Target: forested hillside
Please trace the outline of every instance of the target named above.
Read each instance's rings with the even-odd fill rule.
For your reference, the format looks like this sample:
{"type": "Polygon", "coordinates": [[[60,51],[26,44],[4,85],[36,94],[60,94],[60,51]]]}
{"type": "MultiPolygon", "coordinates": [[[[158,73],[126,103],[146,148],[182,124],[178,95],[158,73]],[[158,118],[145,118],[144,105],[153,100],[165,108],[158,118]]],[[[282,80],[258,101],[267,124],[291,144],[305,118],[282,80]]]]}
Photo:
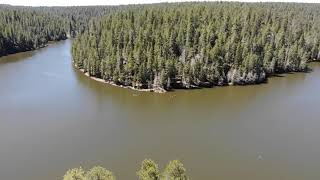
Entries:
{"type": "Polygon", "coordinates": [[[121,6],[82,6],[76,7],[41,7],[35,8],[37,11],[42,12],[48,12],[52,14],[56,15],[64,19],[67,23],[66,28],[71,36],[74,37],[79,33],[84,33],[85,30],[88,29],[88,22],[93,18],[99,18],[106,15],[110,14],[121,8],[121,6]]]}
{"type": "Polygon", "coordinates": [[[64,25],[65,21],[61,17],[55,16],[46,12],[38,12],[31,8],[18,7],[6,6],[0,6],[0,56],[25,51],[36,49],[43,46],[47,44],[48,41],[53,41],[65,39],[67,38],[67,32],[64,25]]]}
{"type": "Polygon", "coordinates": [[[108,15],[103,18],[92,19],[87,30],[80,34],[73,42],[72,52],[75,65],[91,76],[103,79],[108,82],[140,89],[168,90],[175,88],[212,87],[216,85],[239,84],[239,85],[260,83],[266,81],[268,76],[278,73],[307,70],[307,61],[320,60],[320,5],[316,4],[262,3],[185,3],[130,6],[108,15]]]}
{"type": "Polygon", "coordinates": [[[218,85],[237,84],[241,85],[260,83],[266,81],[267,77],[276,73],[299,71],[307,71],[307,62],[320,59],[319,45],[320,37],[320,4],[259,3],[227,3],[215,2],[213,3],[186,3],[143,5],[121,6],[65,7],[20,7],[0,5],[0,56],[23,51],[33,50],[44,46],[50,41],[56,41],[65,39],[69,37],[78,37],[74,40],[72,49],[74,64],[91,76],[103,79],[108,82],[140,89],[156,89],[161,91],[176,88],[210,87],[218,85]]]}
{"type": "Polygon", "coordinates": [[[50,41],[57,41],[66,39],[68,37],[75,37],[76,34],[84,32],[88,25],[89,19],[100,17],[116,10],[118,7],[101,6],[83,7],[26,7],[20,6],[0,5],[0,56],[20,52],[37,49],[46,45],[50,41]]]}

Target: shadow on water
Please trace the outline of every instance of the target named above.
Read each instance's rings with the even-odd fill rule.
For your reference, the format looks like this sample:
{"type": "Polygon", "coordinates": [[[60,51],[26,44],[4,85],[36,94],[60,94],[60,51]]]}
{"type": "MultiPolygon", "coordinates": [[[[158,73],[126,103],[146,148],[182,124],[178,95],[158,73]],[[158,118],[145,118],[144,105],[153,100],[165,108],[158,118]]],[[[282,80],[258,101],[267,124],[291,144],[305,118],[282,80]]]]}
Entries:
{"type": "Polygon", "coordinates": [[[30,51],[21,52],[13,54],[9,54],[5,56],[0,57],[0,64],[14,63],[18,62],[22,60],[27,60],[40,53],[49,49],[53,47],[57,47],[62,46],[60,45],[64,43],[67,41],[62,41],[58,42],[49,42],[48,46],[45,46],[36,50],[30,51]]]}
{"type": "Polygon", "coordinates": [[[15,54],[8,55],[6,56],[0,57],[0,66],[1,64],[14,63],[19,62],[19,61],[28,59],[32,57],[34,54],[35,56],[35,51],[26,51],[28,52],[23,52],[15,54]]]}
{"type": "Polygon", "coordinates": [[[139,112],[142,108],[147,111],[154,112],[155,109],[160,109],[159,113],[171,112],[172,111],[183,108],[186,114],[191,113],[203,116],[208,110],[214,112],[221,110],[221,112],[227,113],[228,109],[234,109],[234,112],[241,110],[235,108],[240,104],[238,103],[244,104],[244,107],[250,105],[250,101],[253,101],[265,92],[256,90],[260,89],[262,85],[234,86],[216,86],[211,88],[189,89],[178,89],[162,94],[147,92],[141,92],[118,87],[95,81],[91,79],[75,68],[73,68],[73,72],[80,86],[84,87],[98,102],[111,102],[121,108],[125,107],[139,112]],[[199,112],[194,112],[194,108],[200,110],[199,112]]]}
{"type": "Polygon", "coordinates": [[[269,78],[278,77],[286,77],[286,75],[301,73],[312,73],[313,71],[312,65],[313,67],[316,63],[317,65],[317,62],[309,62],[307,67],[304,71],[294,72],[278,72],[275,74],[270,75],[269,78]]]}

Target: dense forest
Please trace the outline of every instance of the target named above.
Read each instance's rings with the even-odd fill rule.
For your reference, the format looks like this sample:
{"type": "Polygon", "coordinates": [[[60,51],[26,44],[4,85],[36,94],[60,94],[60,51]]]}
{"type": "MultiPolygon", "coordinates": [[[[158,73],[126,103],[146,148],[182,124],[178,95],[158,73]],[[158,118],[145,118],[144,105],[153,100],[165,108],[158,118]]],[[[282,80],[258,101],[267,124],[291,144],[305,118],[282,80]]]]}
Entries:
{"type": "Polygon", "coordinates": [[[68,32],[68,33],[71,37],[75,37],[78,33],[84,33],[87,28],[88,30],[88,22],[93,18],[98,18],[112,13],[119,9],[123,6],[81,6],[75,7],[77,6],[73,7],[41,7],[35,8],[37,11],[42,12],[48,12],[51,14],[56,15],[64,19],[66,23],[65,28],[68,32]]]}
{"type": "Polygon", "coordinates": [[[0,5],[0,56],[24,51],[33,50],[44,46],[50,41],[63,40],[70,37],[76,37],[73,42],[72,51],[74,64],[90,76],[102,79],[109,83],[141,89],[146,89],[162,91],[178,88],[186,88],[209,87],[232,84],[238,85],[253,84],[265,82],[269,76],[279,73],[302,71],[308,70],[307,62],[320,59],[320,4],[266,3],[247,3],[207,2],[205,3],[167,3],[148,5],[109,6],[67,7],[20,7],[4,5],[0,5]]]}
{"type": "MultiPolygon", "coordinates": [[[[140,169],[137,171],[137,175],[139,178],[139,180],[189,180],[188,176],[186,174],[186,170],[181,162],[177,160],[170,161],[166,167],[163,173],[160,173],[158,166],[153,160],[149,159],[144,159],[146,160],[142,161],[140,169]]],[[[68,170],[65,175],[64,174],[63,180],[115,180],[116,178],[114,174],[110,171],[100,166],[92,167],[89,171],[85,172],[81,167],[68,170]]]]}
{"type": "Polygon", "coordinates": [[[245,3],[209,2],[207,3],[182,3],[130,6],[121,9],[102,18],[91,19],[87,27],[73,42],[72,52],[75,65],[89,75],[119,85],[131,87],[138,89],[151,89],[157,91],[163,91],[175,88],[186,88],[209,87],[232,84],[240,85],[261,83],[266,81],[268,76],[278,73],[307,71],[307,62],[320,59],[320,5],[316,4],[278,3],[245,3]]]}
{"type": "Polygon", "coordinates": [[[31,8],[5,6],[1,5],[0,8],[0,56],[24,51],[33,50],[42,47],[48,43],[48,41],[53,41],[62,40],[67,38],[67,32],[63,25],[64,21],[61,17],[57,16],[53,16],[46,12],[38,12],[31,8]]]}
{"type": "Polygon", "coordinates": [[[50,41],[55,41],[64,40],[70,37],[74,37],[79,33],[83,33],[87,29],[89,20],[92,18],[96,18],[109,14],[120,7],[104,6],[76,7],[28,7],[20,6],[0,5],[0,57],[9,54],[37,49],[46,45],[50,41]]]}

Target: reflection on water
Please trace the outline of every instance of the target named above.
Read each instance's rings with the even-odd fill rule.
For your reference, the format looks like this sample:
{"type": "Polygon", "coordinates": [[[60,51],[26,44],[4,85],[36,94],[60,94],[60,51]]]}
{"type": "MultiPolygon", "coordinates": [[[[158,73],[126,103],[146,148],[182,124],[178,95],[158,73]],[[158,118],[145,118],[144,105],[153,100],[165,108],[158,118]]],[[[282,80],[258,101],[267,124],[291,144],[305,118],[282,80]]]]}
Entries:
{"type": "Polygon", "coordinates": [[[15,63],[20,61],[23,60],[27,59],[33,56],[36,53],[33,51],[27,51],[29,52],[24,52],[16,54],[5,56],[7,57],[0,57],[0,64],[2,65],[8,63],[15,63]]]}
{"type": "Polygon", "coordinates": [[[270,78],[267,84],[239,87],[218,87],[210,89],[190,90],[180,90],[164,94],[145,93],[111,86],[91,80],[71,66],[70,41],[63,41],[34,52],[27,52],[0,58],[0,179],[11,180],[21,179],[28,180],[59,180],[68,168],[82,166],[86,168],[95,165],[102,165],[113,171],[119,179],[136,179],[135,173],[141,161],[145,158],[151,158],[157,161],[161,168],[171,159],[179,159],[183,161],[191,178],[197,180],[208,179],[231,180],[237,179],[262,180],[287,180],[318,179],[320,175],[319,169],[320,165],[319,122],[320,113],[317,109],[320,105],[320,64],[312,64],[313,72],[291,74],[270,78]]]}

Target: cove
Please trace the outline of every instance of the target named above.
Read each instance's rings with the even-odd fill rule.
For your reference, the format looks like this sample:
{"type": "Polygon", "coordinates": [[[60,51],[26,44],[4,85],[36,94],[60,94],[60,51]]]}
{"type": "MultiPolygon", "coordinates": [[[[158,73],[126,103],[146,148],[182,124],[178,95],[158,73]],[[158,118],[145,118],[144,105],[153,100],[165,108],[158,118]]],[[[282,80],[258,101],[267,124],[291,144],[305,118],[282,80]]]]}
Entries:
{"type": "Polygon", "coordinates": [[[231,180],[237,179],[284,180],[316,179],[320,177],[319,169],[320,165],[320,146],[318,142],[320,121],[320,95],[320,65],[316,63],[309,64],[313,72],[285,74],[280,77],[269,78],[268,83],[250,86],[233,86],[194,90],[179,90],[163,94],[141,92],[115,87],[94,81],[72,66],[70,50],[72,41],[66,40],[32,52],[21,53],[0,58],[0,179],[9,180],[56,180],[61,179],[67,169],[80,166],[87,168],[97,165],[101,165],[114,172],[118,179],[135,179],[139,164],[144,158],[153,158],[162,168],[169,160],[178,159],[183,162],[191,179],[202,180],[210,179],[231,180]]]}

